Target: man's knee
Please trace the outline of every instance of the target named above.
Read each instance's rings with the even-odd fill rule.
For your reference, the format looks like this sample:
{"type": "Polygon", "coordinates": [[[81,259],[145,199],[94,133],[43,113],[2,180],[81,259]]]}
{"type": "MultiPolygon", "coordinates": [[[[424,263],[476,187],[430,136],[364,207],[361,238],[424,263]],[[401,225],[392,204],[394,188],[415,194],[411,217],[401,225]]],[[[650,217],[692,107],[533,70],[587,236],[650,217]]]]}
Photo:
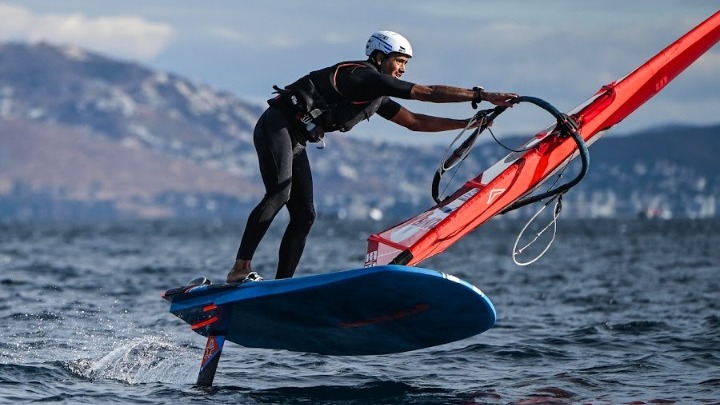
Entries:
{"type": "Polygon", "coordinates": [[[311,206],[308,211],[307,216],[307,220],[306,218],[308,225],[308,230],[314,224],[316,217],[316,213],[314,207],[311,206]]]}
{"type": "Polygon", "coordinates": [[[265,198],[268,201],[275,207],[279,210],[280,208],[284,206],[289,202],[291,194],[291,188],[289,183],[283,183],[267,191],[265,198]]]}
{"type": "Polygon", "coordinates": [[[309,206],[301,210],[297,210],[291,214],[291,222],[302,232],[308,234],[315,221],[316,217],[316,213],[313,206],[309,206]]]}

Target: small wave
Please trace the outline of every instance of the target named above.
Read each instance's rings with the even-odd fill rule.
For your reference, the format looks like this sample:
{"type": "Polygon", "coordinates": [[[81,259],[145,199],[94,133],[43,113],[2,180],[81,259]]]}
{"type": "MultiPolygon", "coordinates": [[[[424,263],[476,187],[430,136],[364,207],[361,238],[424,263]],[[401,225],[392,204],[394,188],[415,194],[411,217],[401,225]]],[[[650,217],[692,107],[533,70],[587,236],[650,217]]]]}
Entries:
{"type": "Polygon", "coordinates": [[[47,284],[40,287],[39,288],[39,289],[44,291],[47,293],[60,293],[64,292],[64,288],[62,286],[55,284],[47,284]]]}
{"type": "Polygon", "coordinates": [[[30,320],[51,321],[61,321],[64,319],[62,316],[46,310],[36,313],[15,313],[9,316],[11,320],[17,321],[21,321],[25,322],[30,320]]]}
{"type": "Polygon", "coordinates": [[[495,356],[504,357],[508,357],[516,359],[542,358],[544,355],[542,351],[536,348],[532,347],[526,347],[524,348],[509,349],[507,348],[501,348],[495,351],[494,354],[495,356]]]}
{"type": "Polygon", "coordinates": [[[6,278],[0,280],[0,285],[7,286],[19,286],[31,284],[23,280],[6,278]]]}
{"type": "MultiPolygon", "coordinates": [[[[121,344],[102,357],[94,359],[81,359],[64,362],[65,367],[74,374],[90,380],[106,379],[115,380],[130,384],[154,382],[178,382],[193,383],[192,377],[188,372],[189,368],[184,365],[180,368],[178,362],[182,362],[187,354],[186,350],[182,350],[178,345],[156,336],[146,336],[130,340],[121,344]]],[[[196,355],[193,360],[197,359],[196,355]]]]}
{"type": "Polygon", "coordinates": [[[0,367],[0,379],[3,387],[0,396],[0,403],[40,402],[44,401],[53,402],[47,398],[55,398],[61,393],[62,389],[55,382],[66,380],[67,376],[64,370],[56,364],[52,363],[36,363],[23,365],[19,364],[8,364],[0,367]]]}
{"type": "Polygon", "coordinates": [[[10,382],[24,383],[28,381],[39,380],[59,380],[64,377],[62,371],[56,368],[51,364],[37,363],[39,364],[9,364],[3,368],[0,375],[3,382],[12,383],[10,382]]]}
{"type": "Polygon", "coordinates": [[[711,331],[717,331],[720,327],[720,316],[716,315],[709,315],[703,319],[703,324],[711,331]]]}
{"type": "Polygon", "coordinates": [[[652,321],[633,321],[631,322],[615,324],[607,323],[605,325],[608,330],[631,334],[641,334],[658,331],[663,331],[668,329],[669,325],[664,322],[652,321]]]}
{"type": "Polygon", "coordinates": [[[443,403],[442,398],[452,394],[444,390],[436,388],[417,387],[404,382],[392,381],[376,381],[354,386],[330,385],[306,387],[294,387],[278,388],[252,392],[249,396],[261,403],[276,403],[274,402],[287,403],[287,398],[292,398],[294,403],[309,403],[314,404],[341,401],[351,404],[400,404],[427,403],[431,399],[436,403],[443,403]]]}
{"type": "Polygon", "coordinates": [[[702,385],[715,386],[720,386],[720,378],[713,378],[701,382],[698,384],[702,385]]]}
{"type": "Polygon", "coordinates": [[[487,352],[493,349],[493,346],[487,344],[477,343],[473,344],[459,348],[450,350],[446,350],[438,354],[441,355],[444,357],[453,358],[457,357],[462,358],[469,354],[482,353],[487,352]]]}

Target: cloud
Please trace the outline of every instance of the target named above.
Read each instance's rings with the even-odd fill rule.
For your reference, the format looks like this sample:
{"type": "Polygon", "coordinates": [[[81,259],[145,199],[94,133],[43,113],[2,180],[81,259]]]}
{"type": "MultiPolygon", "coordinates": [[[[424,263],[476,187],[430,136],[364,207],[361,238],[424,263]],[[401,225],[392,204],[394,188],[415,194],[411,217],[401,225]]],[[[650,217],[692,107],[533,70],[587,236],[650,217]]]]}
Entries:
{"type": "Polygon", "coordinates": [[[0,40],[43,41],[65,44],[72,44],[104,53],[131,59],[147,60],[156,56],[164,50],[174,36],[174,29],[166,24],[149,21],[141,17],[129,15],[125,16],[89,17],[81,13],[61,14],[37,14],[22,7],[0,2],[0,40]]]}
{"type": "Polygon", "coordinates": [[[277,32],[270,34],[255,32],[249,32],[221,26],[217,26],[209,29],[210,36],[220,40],[244,46],[249,49],[285,49],[294,48],[302,45],[303,43],[301,39],[290,35],[286,33],[277,32]]]}
{"type": "Polygon", "coordinates": [[[243,44],[246,44],[251,42],[250,36],[245,33],[235,29],[222,26],[218,26],[216,27],[212,27],[209,31],[210,35],[220,40],[243,44]]]}
{"type": "Polygon", "coordinates": [[[266,33],[250,28],[238,29],[225,26],[212,26],[207,31],[209,36],[218,40],[244,46],[248,48],[280,50],[308,47],[308,44],[344,44],[351,43],[357,39],[344,33],[336,32],[327,32],[299,35],[286,31],[277,31],[273,33],[266,33]]]}

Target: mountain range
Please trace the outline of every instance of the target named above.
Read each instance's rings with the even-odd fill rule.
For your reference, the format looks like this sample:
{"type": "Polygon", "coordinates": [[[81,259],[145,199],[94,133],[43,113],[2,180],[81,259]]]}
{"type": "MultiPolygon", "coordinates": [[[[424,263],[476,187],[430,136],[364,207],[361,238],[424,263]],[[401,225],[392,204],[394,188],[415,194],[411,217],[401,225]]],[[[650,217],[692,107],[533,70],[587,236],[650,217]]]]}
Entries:
{"type": "MultiPolygon", "coordinates": [[[[135,63],[116,60],[75,47],[38,43],[0,43],[0,221],[189,218],[243,218],[263,194],[252,138],[253,126],[264,107],[170,73],[154,71],[135,63]]],[[[576,217],[623,217],[641,215],[665,217],[716,217],[720,192],[719,166],[720,125],[704,127],[668,126],[622,136],[607,136],[592,146],[590,173],[584,181],[565,196],[564,212],[576,217]]],[[[318,215],[346,218],[388,217],[401,219],[431,206],[430,181],[446,148],[438,146],[408,146],[328,134],[326,149],[308,148],[315,182],[318,215]]],[[[479,144],[464,164],[465,176],[482,171],[509,152],[488,140],[479,144]]],[[[521,144],[521,138],[506,138],[502,143],[521,144]]]]}

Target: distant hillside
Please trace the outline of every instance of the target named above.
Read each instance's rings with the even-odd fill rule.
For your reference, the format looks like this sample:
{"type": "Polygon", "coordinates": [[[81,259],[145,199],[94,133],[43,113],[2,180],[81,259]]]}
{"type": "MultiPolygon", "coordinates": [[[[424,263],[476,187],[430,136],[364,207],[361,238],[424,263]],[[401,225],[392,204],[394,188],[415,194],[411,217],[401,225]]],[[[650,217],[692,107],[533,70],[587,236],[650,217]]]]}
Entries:
{"type": "Polygon", "coordinates": [[[170,155],[186,158],[196,162],[218,164],[225,170],[239,174],[247,170],[250,165],[247,145],[251,143],[251,135],[254,124],[261,110],[258,106],[243,102],[229,94],[216,91],[170,74],[152,71],[135,64],[116,61],[72,47],[57,47],[42,43],[34,45],[9,43],[0,45],[0,119],[23,119],[55,125],[80,128],[107,139],[119,141],[124,145],[135,145],[170,155]]]}
{"type": "Polygon", "coordinates": [[[708,127],[685,127],[675,126],[640,132],[631,136],[617,137],[609,136],[602,139],[590,148],[591,156],[590,172],[585,180],[572,193],[577,195],[569,196],[568,201],[578,201],[577,209],[585,209],[589,203],[598,209],[586,211],[601,216],[630,215],[634,213],[652,216],[706,217],[719,215],[720,177],[720,125],[708,127]]]}
{"type": "MultiPolygon", "coordinates": [[[[40,44],[0,43],[0,219],[13,220],[108,218],[143,218],[242,217],[263,194],[252,139],[252,128],[264,107],[246,103],[234,96],[168,73],[156,72],[135,64],[114,60],[76,48],[40,44]]],[[[591,147],[591,172],[583,183],[566,196],[565,213],[576,216],[633,216],[643,212],[680,216],[715,216],[718,208],[719,183],[720,125],[706,128],[682,127],[665,128],[624,137],[606,137],[591,147]]],[[[437,147],[415,147],[360,141],[338,134],[330,134],[324,151],[309,147],[315,181],[317,210],[320,214],[364,218],[372,208],[388,216],[402,218],[431,205],[429,183],[445,148],[437,147]]],[[[464,165],[467,176],[481,171],[508,153],[490,141],[478,145],[464,165]]]]}
{"type": "Polygon", "coordinates": [[[50,214],[67,211],[64,205],[76,206],[81,210],[71,216],[97,215],[101,216],[158,217],[174,216],[175,212],[167,203],[167,199],[177,198],[179,203],[191,202],[196,205],[210,204],[212,210],[236,208],[239,202],[253,202],[261,191],[256,183],[232,175],[227,171],[204,167],[186,159],[165,155],[137,145],[122,145],[73,127],[15,120],[7,121],[0,120],[3,147],[0,154],[0,209],[5,205],[5,215],[31,218],[38,214],[23,205],[32,200],[34,206],[45,200],[50,214]],[[12,197],[20,204],[11,210],[9,201],[12,197]],[[218,206],[220,200],[229,200],[227,207],[218,206]],[[213,202],[210,196],[225,197],[213,202]],[[98,213],[95,204],[103,208],[98,213]]]}
{"type": "Polygon", "coordinates": [[[151,71],[135,64],[115,61],[77,48],[12,43],[0,45],[0,129],[3,139],[3,150],[0,154],[0,216],[31,218],[52,216],[69,210],[82,217],[84,211],[100,215],[154,217],[174,216],[184,211],[215,212],[224,204],[242,211],[244,202],[255,201],[262,192],[253,175],[257,163],[251,144],[252,129],[261,109],[225,93],[217,92],[173,75],[151,71]],[[98,213],[93,207],[96,203],[103,207],[98,213]]]}

